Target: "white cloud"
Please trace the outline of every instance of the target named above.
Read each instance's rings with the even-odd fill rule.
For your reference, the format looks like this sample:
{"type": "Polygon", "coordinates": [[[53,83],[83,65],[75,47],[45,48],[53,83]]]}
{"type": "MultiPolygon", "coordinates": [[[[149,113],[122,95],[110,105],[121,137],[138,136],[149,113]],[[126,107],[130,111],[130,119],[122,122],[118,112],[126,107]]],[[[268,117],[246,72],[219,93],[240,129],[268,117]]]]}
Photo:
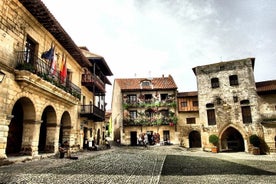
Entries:
{"type": "MultiPolygon", "coordinates": [[[[222,0],[218,1],[212,0],[143,0],[89,0],[69,1],[43,0],[50,10],[67,32],[78,45],[87,46],[90,51],[103,56],[107,62],[114,75],[110,80],[120,77],[139,77],[158,76],[171,74],[175,80],[180,91],[196,90],[196,81],[192,69],[193,67],[217,62],[250,57],[256,57],[255,77],[256,81],[276,79],[276,65],[274,61],[276,53],[276,30],[275,26],[276,16],[276,1],[270,0],[222,0]]],[[[108,86],[107,101],[110,107],[112,90],[112,86],[108,86]]]]}

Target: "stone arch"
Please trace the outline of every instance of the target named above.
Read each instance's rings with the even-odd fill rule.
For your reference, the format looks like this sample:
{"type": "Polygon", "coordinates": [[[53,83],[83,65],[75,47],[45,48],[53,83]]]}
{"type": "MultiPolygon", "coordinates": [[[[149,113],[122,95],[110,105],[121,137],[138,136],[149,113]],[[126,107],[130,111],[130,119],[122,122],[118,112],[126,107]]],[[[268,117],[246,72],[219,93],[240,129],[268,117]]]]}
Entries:
{"type": "Polygon", "coordinates": [[[32,102],[30,98],[26,97],[22,97],[18,99],[17,99],[13,105],[11,109],[11,113],[13,117],[9,125],[9,128],[7,140],[6,153],[8,155],[15,155],[20,153],[21,152],[28,155],[33,153],[33,149],[31,146],[36,136],[35,135],[35,127],[37,123],[36,120],[36,115],[34,103],[32,102]]]}
{"type": "Polygon", "coordinates": [[[220,137],[221,151],[229,151],[234,152],[245,151],[245,144],[244,137],[240,131],[236,128],[232,126],[227,126],[222,132],[220,137]]]}
{"type": "Polygon", "coordinates": [[[61,144],[65,141],[71,142],[70,141],[70,136],[72,127],[73,128],[72,126],[71,117],[68,111],[66,111],[62,114],[60,122],[59,141],[60,145],[61,144]]]}
{"type": "Polygon", "coordinates": [[[189,135],[189,147],[192,148],[200,148],[202,147],[201,142],[201,135],[199,131],[194,130],[190,132],[189,135]]]}
{"type": "Polygon", "coordinates": [[[57,126],[57,117],[55,109],[50,105],[49,105],[44,108],[41,118],[42,122],[40,127],[40,131],[39,138],[38,151],[39,153],[43,153],[54,152],[55,134],[57,126]]]}

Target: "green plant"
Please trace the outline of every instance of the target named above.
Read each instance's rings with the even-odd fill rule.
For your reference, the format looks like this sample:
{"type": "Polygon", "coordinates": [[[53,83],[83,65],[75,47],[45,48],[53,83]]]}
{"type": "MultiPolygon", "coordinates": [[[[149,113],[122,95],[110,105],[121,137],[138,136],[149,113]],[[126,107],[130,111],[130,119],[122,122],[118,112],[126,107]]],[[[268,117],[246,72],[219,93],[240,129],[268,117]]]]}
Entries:
{"type": "Polygon", "coordinates": [[[249,138],[250,144],[251,144],[255,147],[259,147],[261,142],[259,136],[255,134],[251,135],[249,138]]]}
{"type": "Polygon", "coordinates": [[[214,146],[218,146],[217,145],[219,141],[219,139],[217,135],[213,134],[209,136],[209,142],[213,144],[214,146]]]}

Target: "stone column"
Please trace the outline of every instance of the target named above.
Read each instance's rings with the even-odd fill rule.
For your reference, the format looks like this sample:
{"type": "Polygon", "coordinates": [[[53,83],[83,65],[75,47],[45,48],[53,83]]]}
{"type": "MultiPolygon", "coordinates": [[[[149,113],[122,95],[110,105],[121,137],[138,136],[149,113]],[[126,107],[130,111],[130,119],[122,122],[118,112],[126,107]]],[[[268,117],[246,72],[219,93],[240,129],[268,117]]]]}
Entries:
{"type": "Polygon", "coordinates": [[[38,155],[38,145],[39,141],[40,127],[42,122],[41,120],[37,121],[33,120],[24,120],[23,123],[23,133],[22,140],[21,153],[25,155],[29,155],[33,156],[38,155]]]}
{"type": "Polygon", "coordinates": [[[11,120],[13,117],[13,115],[9,115],[3,114],[0,118],[0,130],[1,134],[0,135],[0,159],[4,159],[7,158],[6,152],[7,140],[9,128],[8,125],[9,125],[11,120]],[[5,117],[6,115],[6,119],[5,117]]]}
{"type": "Polygon", "coordinates": [[[54,153],[55,151],[55,147],[57,147],[59,146],[54,144],[57,142],[58,144],[58,137],[56,140],[56,134],[59,135],[59,131],[56,130],[60,128],[57,128],[57,124],[55,123],[47,123],[47,130],[46,137],[47,135],[46,140],[45,151],[49,153],[54,153]]]}

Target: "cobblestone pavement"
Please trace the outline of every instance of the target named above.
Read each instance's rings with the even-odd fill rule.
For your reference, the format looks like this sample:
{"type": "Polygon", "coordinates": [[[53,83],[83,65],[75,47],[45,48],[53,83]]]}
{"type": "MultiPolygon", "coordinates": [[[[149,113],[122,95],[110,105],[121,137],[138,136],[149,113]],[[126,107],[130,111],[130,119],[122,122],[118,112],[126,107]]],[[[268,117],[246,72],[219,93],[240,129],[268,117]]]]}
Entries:
{"type": "Polygon", "coordinates": [[[112,147],[112,149],[97,151],[83,152],[75,153],[79,158],[78,160],[64,159],[53,157],[17,163],[0,167],[0,183],[67,183],[108,183],[112,184],[131,183],[171,184],[176,183],[272,183],[276,183],[276,155],[263,155],[259,156],[242,153],[220,153],[216,154],[202,151],[188,151],[178,146],[154,146],[149,148],[139,147],[112,147]]]}

